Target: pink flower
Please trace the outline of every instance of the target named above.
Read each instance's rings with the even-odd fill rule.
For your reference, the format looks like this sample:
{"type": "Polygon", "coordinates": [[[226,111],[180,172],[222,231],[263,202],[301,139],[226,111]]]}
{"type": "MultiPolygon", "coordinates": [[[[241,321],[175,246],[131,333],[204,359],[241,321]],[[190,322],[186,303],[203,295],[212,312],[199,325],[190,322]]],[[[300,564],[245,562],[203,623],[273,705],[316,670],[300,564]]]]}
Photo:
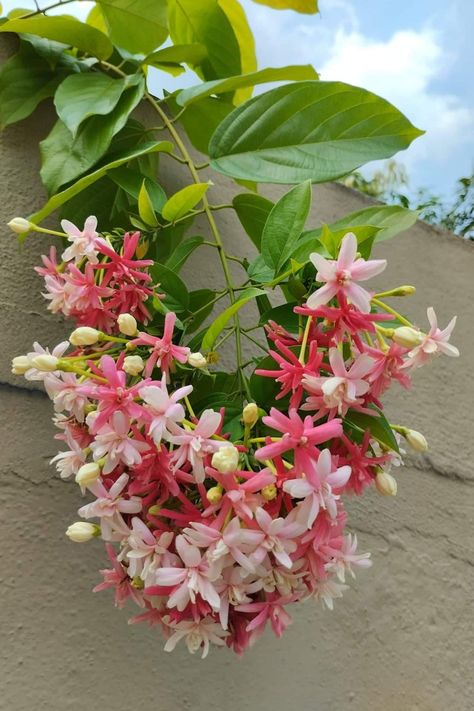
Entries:
{"type": "Polygon", "coordinates": [[[261,535],[260,543],[254,552],[251,556],[252,561],[258,565],[263,562],[267,555],[271,553],[280,564],[289,569],[292,568],[293,564],[290,554],[295,552],[297,545],[294,539],[303,533],[305,529],[303,525],[297,520],[297,510],[293,509],[291,513],[285,518],[272,518],[267,511],[262,508],[258,508],[255,513],[256,521],[259,527],[257,530],[261,535]]]}
{"type": "Polygon", "coordinates": [[[191,528],[185,528],[183,533],[188,541],[195,546],[207,548],[207,557],[210,562],[216,562],[223,558],[229,556],[248,572],[255,572],[255,567],[248,556],[262,540],[263,536],[260,532],[246,528],[242,528],[239,518],[234,517],[227,525],[222,532],[217,529],[198,522],[191,522],[191,528]]]}
{"type": "MultiPolygon", "coordinates": [[[[156,570],[156,582],[158,586],[173,588],[167,604],[169,608],[177,607],[178,611],[183,611],[190,602],[195,603],[197,593],[204,600],[208,602],[216,612],[220,607],[220,598],[213,584],[219,575],[219,571],[204,558],[198,548],[188,543],[182,534],[176,537],[176,549],[183,563],[183,567],[164,567],[156,570]]],[[[149,588],[148,593],[153,595],[153,588],[149,588]]]]}
{"type": "Polygon", "coordinates": [[[61,220],[61,227],[68,236],[68,240],[72,244],[62,253],[62,259],[67,262],[74,259],[78,263],[84,256],[92,263],[98,262],[97,255],[97,239],[99,236],[96,231],[97,225],[97,218],[94,216],[89,216],[86,220],[82,231],[68,220],[61,220]]]}
{"type": "Polygon", "coordinates": [[[205,480],[204,460],[207,455],[214,452],[228,442],[210,439],[218,431],[222,419],[220,414],[210,409],[203,412],[197,424],[193,430],[182,429],[175,425],[172,428],[172,434],[168,437],[169,441],[180,446],[173,453],[174,468],[180,469],[188,460],[191,465],[196,482],[201,483],[205,480]]]}
{"type": "Polygon", "coordinates": [[[386,260],[372,260],[368,261],[362,258],[356,258],[357,250],[357,237],[352,233],[347,233],[342,241],[337,261],[329,260],[316,253],[310,254],[310,259],[317,270],[316,281],[326,283],[309,297],[306,304],[309,309],[314,309],[328,303],[332,298],[341,293],[347,298],[363,313],[370,313],[370,306],[371,294],[356,283],[358,281],[364,281],[382,272],[387,264],[386,260]]]}
{"type": "Polygon", "coordinates": [[[262,417],[263,423],[272,428],[283,433],[283,437],[279,440],[263,447],[256,452],[255,456],[260,462],[282,454],[287,451],[294,450],[295,466],[298,472],[302,473],[311,468],[313,462],[317,457],[319,450],[314,446],[339,436],[342,432],[342,425],[340,420],[336,419],[318,426],[314,426],[312,417],[308,416],[302,421],[296,410],[290,409],[288,417],[275,408],[271,408],[270,416],[262,417]]]}
{"type": "Polygon", "coordinates": [[[168,374],[174,360],[176,360],[181,363],[185,363],[190,352],[188,347],[177,346],[172,343],[173,332],[176,319],[176,314],[170,311],[166,315],[163,336],[160,338],[141,332],[138,337],[131,342],[136,345],[150,346],[150,354],[144,372],[145,376],[149,376],[152,372],[155,366],[159,367],[163,373],[168,374]]]}
{"type": "Polygon", "coordinates": [[[315,393],[317,397],[309,397],[302,409],[313,409],[322,408],[328,410],[333,414],[344,416],[349,408],[364,402],[360,397],[370,390],[370,383],[364,379],[373,369],[375,364],[372,358],[366,354],[359,355],[347,371],[342,353],[338,348],[330,348],[329,353],[329,359],[333,376],[325,377],[316,377],[308,375],[303,376],[303,384],[308,392],[315,393]]]}
{"type": "Polygon", "coordinates": [[[445,329],[439,329],[436,315],[433,308],[429,307],[427,310],[428,319],[430,324],[430,330],[418,346],[411,350],[408,354],[409,361],[404,366],[416,368],[421,366],[428,362],[433,355],[438,354],[444,354],[448,356],[455,357],[459,356],[459,349],[448,342],[455,326],[457,317],[453,317],[445,329]]]}
{"type": "Polygon", "coordinates": [[[141,462],[141,452],[149,449],[149,445],[145,442],[134,439],[129,436],[130,426],[129,420],[124,413],[120,411],[115,411],[109,422],[99,429],[94,440],[90,446],[93,452],[94,461],[98,461],[105,457],[105,463],[103,467],[103,473],[108,474],[113,471],[118,464],[122,463],[129,467],[135,466],[141,462]]]}
{"type": "Polygon", "coordinates": [[[127,599],[131,597],[138,606],[144,607],[143,594],[133,586],[126,570],[118,561],[115,553],[111,545],[107,543],[106,547],[107,553],[113,567],[112,569],[103,569],[100,571],[104,579],[104,581],[93,588],[93,592],[97,592],[111,588],[115,588],[115,605],[119,608],[123,608],[127,599]]]}
{"type": "Polygon", "coordinates": [[[74,415],[78,422],[84,422],[85,416],[85,409],[89,402],[86,396],[80,391],[80,387],[77,377],[74,373],[61,372],[58,376],[50,373],[44,380],[45,390],[54,403],[55,412],[61,412],[65,411],[74,415]]]}
{"type": "Polygon", "coordinates": [[[123,513],[128,514],[132,514],[140,512],[142,507],[142,500],[138,497],[131,497],[128,499],[123,498],[122,494],[127,485],[129,478],[128,474],[123,473],[108,490],[99,479],[90,484],[86,487],[97,497],[95,501],[85,505],[78,510],[79,515],[87,519],[97,517],[101,519],[100,523],[102,536],[103,540],[111,540],[116,534],[120,534],[120,538],[128,535],[129,531],[121,515],[123,513]]]}
{"type": "Polygon", "coordinates": [[[356,554],[358,544],[356,535],[348,534],[344,537],[340,549],[334,548],[330,546],[323,546],[323,551],[333,558],[325,567],[328,572],[335,573],[338,579],[343,583],[345,582],[345,572],[348,571],[354,579],[355,577],[352,566],[363,568],[367,568],[371,567],[372,563],[370,559],[370,553],[356,554]]]}
{"type": "Polygon", "coordinates": [[[73,475],[75,475],[79,469],[85,462],[87,457],[83,449],[75,440],[70,437],[67,437],[67,441],[71,449],[67,451],[60,452],[50,460],[50,464],[56,463],[56,468],[62,479],[66,479],[73,475]]]}
{"type": "Polygon", "coordinates": [[[302,386],[302,379],[305,374],[309,374],[313,375],[318,372],[322,359],[322,354],[318,353],[316,341],[312,341],[310,344],[307,362],[302,364],[299,360],[297,355],[281,342],[277,340],[275,344],[281,353],[278,353],[269,349],[269,353],[279,366],[280,370],[258,369],[255,371],[256,375],[272,378],[281,385],[281,390],[275,399],[280,399],[286,396],[290,392],[294,393],[290,402],[290,406],[297,406],[301,400],[302,386]]]}
{"type": "MultiPolygon", "coordinates": [[[[37,341],[33,345],[34,350],[26,355],[30,361],[38,355],[52,355],[57,358],[61,358],[70,346],[69,341],[63,341],[53,348],[52,352],[50,352],[49,348],[43,348],[37,341]]],[[[31,368],[27,370],[24,376],[27,380],[34,381],[44,381],[46,377],[50,376],[53,373],[48,373],[37,369],[32,366],[31,368]]],[[[59,375],[59,371],[54,371],[54,375],[59,375]]]]}
{"type": "Polygon", "coordinates": [[[168,431],[168,426],[170,422],[177,423],[182,421],[185,416],[185,411],[183,405],[177,402],[191,393],[194,388],[190,385],[180,388],[169,396],[166,384],[166,374],[164,373],[162,377],[161,386],[153,385],[142,387],[139,391],[139,395],[146,404],[143,415],[150,418],[150,423],[148,427],[148,432],[156,444],[160,443],[165,434],[170,434],[168,431]]]}
{"type": "Polygon", "coordinates": [[[220,624],[210,617],[206,617],[197,621],[186,620],[175,621],[166,616],[162,621],[173,631],[166,643],[164,649],[167,653],[173,651],[180,640],[184,638],[189,652],[193,654],[202,647],[202,658],[207,657],[211,644],[218,646],[225,646],[224,638],[229,634],[220,624]]]}
{"type": "Polygon", "coordinates": [[[292,619],[285,609],[283,605],[295,600],[291,597],[280,597],[277,595],[270,595],[265,602],[254,602],[237,606],[235,610],[243,612],[256,613],[253,618],[246,627],[247,631],[254,631],[256,637],[260,636],[264,631],[267,621],[270,621],[271,626],[275,635],[280,638],[287,627],[292,623],[292,619]]]}
{"type": "Polygon", "coordinates": [[[337,515],[337,501],[340,497],[333,494],[332,488],[342,488],[347,482],[351,474],[350,466],[335,467],[330,450],[322,450],[316,463],[313,467],[305,472],[305,477],[296,479],[288,480],[283,483],[283,489],[295,499],[305,499],[305,504],[300,512],[300,518],[304,510],[305,525],[310,529],[318,514],[320,508],[327,510],[330,518],[335,519],[337,515]]]}
{"type": "Polygon", "coordinates": [[[128,558],[129,562],[128,572],[130,577],[140,576],[147,586],[156,583],[156,572],[162,564],[162,560],[173,540],[174,536],[173,532],[169,531],[153,533],[139,517],[132,518],[132,529],[127,541],[126,557],[128,558]]]}

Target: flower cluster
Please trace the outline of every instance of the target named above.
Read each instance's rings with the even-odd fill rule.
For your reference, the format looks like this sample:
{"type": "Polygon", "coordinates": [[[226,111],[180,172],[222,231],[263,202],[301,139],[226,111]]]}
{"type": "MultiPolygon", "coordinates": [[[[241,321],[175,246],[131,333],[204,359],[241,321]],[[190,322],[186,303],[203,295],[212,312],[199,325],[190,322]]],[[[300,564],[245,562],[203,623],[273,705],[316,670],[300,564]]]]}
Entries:
{"type": "Polygon", "coordinates": [[[318,287],[296,310],[301,325],[295,334],[270,321],[266,329],[273,366],[257,368],[256,376],[275,386],[274,403],[247,401],[242,411],[242,436],[230,441],[225,408],[193,410],[193,377],[206,364],[206,358],[183,345],[174,312],[167,312],[160,333],[147,333],[138,327],[150,317],[143,303],[153,290],[145,261],[136,259],[139,234],[125,235],[121,252],[96,233],[96,222],[90,217],[83,231],[63,222],[71,243],[58,266],[53,253],[39,272],[44,276],[50,309],[74,317],[80,326],[50,353],[37,344],[34,352],[13,360],[13,372],[42,381],[54,404],[56,424],[65,449],[53,459],[62,478],[73,477],[89,500],[78,510],[82,520],[69,526],[66,534],[77,543],[100,537],[105,541],[110,564],[95,590],[113,589],[118,608],[130,598],[141,610],[132,620],[162,627],[167,652],[183,639],[190,652],[208,653],[210,645],[227,646],[241,655],[269,625],[278,638],[290,623],[289,604],[313,598],[331,608],[347,587],[347,576],[371,565],[370,554],[357,552],[357,538],[346,531],[345,493],[359,493],[372,484],[385,496],[396,493],[396,481],[389,468],[400,463],[401,436],[420,452],[427,448],[423,435],[405,427],[389,425],[382,412],[381,397],[394,380],[408,388],[412,372],[436,354],[459,355],[449,341],[455,319],[442,331],[431,308],[428,312],[430,328],[425,334],[384,303],[381,298],[412,293],[407,286],[376,296],[358,283],[383,271],[386,261],[359,258],[354,234],[345,235],[336,261],[312,254],[318,287]]]}

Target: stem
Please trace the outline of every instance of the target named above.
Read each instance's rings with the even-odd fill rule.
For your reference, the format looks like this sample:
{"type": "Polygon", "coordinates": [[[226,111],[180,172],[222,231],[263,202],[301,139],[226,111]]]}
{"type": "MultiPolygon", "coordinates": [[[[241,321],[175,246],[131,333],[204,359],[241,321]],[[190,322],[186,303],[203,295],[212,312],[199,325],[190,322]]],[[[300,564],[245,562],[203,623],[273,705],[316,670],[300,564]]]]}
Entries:
{"type": "Polygon", "coordinates": [[[309,336],[310,328],[312,323],[313,317],[309,316],[306,324],[303,336],[299,357],[299,362],[304,365],[305,360],[305,356],[306,348],[309,336]]]}
{"type": "Polygon", "coordinates": [[[60,0],[60,1],[46,7],[42,9],[38,7],[38,4],[35,0],[35,4],[38,9],[37,10],[21,16],[21,19],[25,19],[39,14],[43,14],[50,10],[76,1],[77,0],[60,0]]]}
{"type": "Polygon", "coordinates": [[[409,327],[413,327],[413,324],[395,310],[383,302],[376,298],[372,298],[372,303],[387,312],[396,317],[400,322],[409,327]]]}

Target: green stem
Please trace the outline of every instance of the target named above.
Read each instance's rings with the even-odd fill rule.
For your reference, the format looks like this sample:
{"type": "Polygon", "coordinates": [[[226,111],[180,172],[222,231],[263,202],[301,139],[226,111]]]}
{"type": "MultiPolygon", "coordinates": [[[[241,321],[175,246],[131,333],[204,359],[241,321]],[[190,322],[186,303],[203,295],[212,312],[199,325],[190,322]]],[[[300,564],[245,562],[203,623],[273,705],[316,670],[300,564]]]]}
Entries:
{"type": "Polygon", "coordinates": [[[409,327],[413,327],[413,324],[395,310],[383,302],[376,298],[372,298],[372,303],[387,312],[396,317],[400,322],[409,327]]]}
{"type": "Polygon", "coordinates": [[[299,357],[299,362],[304,365],[305,360],[305,356],[306,348],[309,336],[310,328],[312,323],[313,317],[309,316],[307,320],[306,325],[303,336],[299,357]]]}

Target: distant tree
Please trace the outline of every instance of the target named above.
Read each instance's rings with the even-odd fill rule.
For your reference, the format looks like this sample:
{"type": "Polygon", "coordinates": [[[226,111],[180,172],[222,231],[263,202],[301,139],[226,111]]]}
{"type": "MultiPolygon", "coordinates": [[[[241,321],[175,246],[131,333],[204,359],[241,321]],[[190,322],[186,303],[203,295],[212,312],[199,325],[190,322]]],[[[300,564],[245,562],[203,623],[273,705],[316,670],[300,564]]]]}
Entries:
{"type": "Polygon", "coordinates": [[[467,177],[460,178],[457,182],[453,200],[448,202],[440,196],[422,187],[417,189],[413,192],[409,190],[409,180],[405,167],[393,161],[388,161],[382,170],[377,170],[369,180],[357,171],[346,177],[341,181],[346,185],[387,203],[397,204],[420,212],[420,217],[429,223],[440,226],[458,235],[468,239],[474,240],[474,173],[467,177]]]}

